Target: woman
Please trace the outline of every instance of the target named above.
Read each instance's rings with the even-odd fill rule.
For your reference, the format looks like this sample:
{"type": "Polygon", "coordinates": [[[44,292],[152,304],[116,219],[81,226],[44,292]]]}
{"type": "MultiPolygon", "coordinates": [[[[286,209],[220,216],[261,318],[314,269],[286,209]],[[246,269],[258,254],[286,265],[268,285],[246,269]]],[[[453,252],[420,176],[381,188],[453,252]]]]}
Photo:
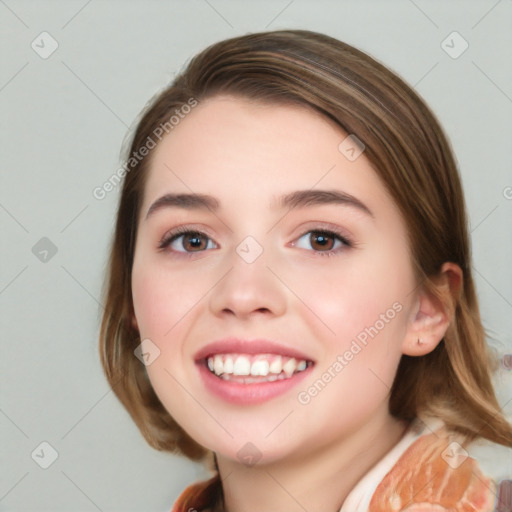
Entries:
{"type": "Polygon", "coordinates": [[[214,44],[195,57],[173,83],[151,103],[138,123],[130,149],[111,254],[100,343],[103,367],[113,388],[151,446],[210,464],[214,477],[185,489],[172,510],[378,511],[383,510],[491,510],[503,506],[510,466],[481,467],[477,454],[479,442],[487,442],[503,462],[512,444],[512,427],[500,410],[491,382],[491,366],[473,283],[464,198],[453,155],[437,120],[416,93],[391,71],[355,48],[324,35],[306,31],[278,31],[246,35],[214,44]]]}

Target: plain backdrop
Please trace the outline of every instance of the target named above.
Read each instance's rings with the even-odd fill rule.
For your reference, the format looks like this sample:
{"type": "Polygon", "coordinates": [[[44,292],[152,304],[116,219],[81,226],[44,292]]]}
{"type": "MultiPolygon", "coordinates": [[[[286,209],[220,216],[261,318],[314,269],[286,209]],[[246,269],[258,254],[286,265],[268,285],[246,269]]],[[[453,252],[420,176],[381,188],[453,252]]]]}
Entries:
{"type": "MultiPolygon", "coordinates": [[[[119,189],[98,200],[92,194],[119,166],[120,147],[138,113],[155,93],[165,86],[193,55],[211,43],[237,35],[264,30],[298,28],[324,32],[368,52],[412,84],[438,116],[451,140],[461,171],[469,211],[475,272],[484,323],[498,352],[512,353],[512,164],[512,0],[451,1],[400,0],[379,1],[231,0],[149,1],[54,0],[50,1],[0,0],[2,62],[0,67],[1,157],[0,222],[2,226],[0,288],[2,355],[0,359],[1,411],[0,416],[1,452],[0,511],[166,511],[186,485],[206,476],[202,468],[182,458],[151,449],[107,385],[100,366],[97,343],[101,310],[100,295],[119,189]]],[[[500,403],[511,417],[512,382],[510,372],[502,368],[497,378],[500,403]]]]}

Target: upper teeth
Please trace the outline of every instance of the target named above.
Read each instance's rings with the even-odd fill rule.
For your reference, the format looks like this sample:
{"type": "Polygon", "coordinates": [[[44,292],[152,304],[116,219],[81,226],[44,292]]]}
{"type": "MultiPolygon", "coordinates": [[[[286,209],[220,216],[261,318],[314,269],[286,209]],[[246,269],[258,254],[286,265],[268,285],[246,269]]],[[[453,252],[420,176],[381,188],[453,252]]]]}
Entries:
{"type": "Polygon", "coordinates": [[[279,375],[282,371],[288,377],[297,371],[302,371],[306,369],[308,365],[307,360],[300,360],[283,356],[270,354],[260,354],[255,356],[249,355],[225,354],[218,354],[207,359],[208,368],[217,375],[228,374],[243,376],[251,375],[254,376],[267,376],[269,373],[279,375]]]}

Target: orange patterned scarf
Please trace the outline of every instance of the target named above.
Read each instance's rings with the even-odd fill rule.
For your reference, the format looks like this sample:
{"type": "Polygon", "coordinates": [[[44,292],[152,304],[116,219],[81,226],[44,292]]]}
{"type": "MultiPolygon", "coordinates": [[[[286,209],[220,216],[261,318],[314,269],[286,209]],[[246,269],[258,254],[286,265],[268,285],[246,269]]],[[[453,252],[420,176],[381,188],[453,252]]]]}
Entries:
{"type": "MultiPolygon", "coordinates": [[[[453,434],[444,427],[435,432],[419,436],[407,449],[375,488],[368,508],[364,507],[365,512],[486,512],[512,510],[509,498],[506,503],[501,503],[501,499],[496,499],[497,486],[491,479],[484,476],[477,463],[462,446],[457,443],[453,434]]],[[[211,510],[223,494],[218,473],[209,480],[193,484],[186,488],[175,503],[171,512],[206,512],[211,510]]],[[[504,480],[501,484],[511,484],[511,480],[504,480]]],[[[357,506],[357,512],[364,511],[357,506]]],[[[505,489],[510,491],[510,485],[505,489]]]]}

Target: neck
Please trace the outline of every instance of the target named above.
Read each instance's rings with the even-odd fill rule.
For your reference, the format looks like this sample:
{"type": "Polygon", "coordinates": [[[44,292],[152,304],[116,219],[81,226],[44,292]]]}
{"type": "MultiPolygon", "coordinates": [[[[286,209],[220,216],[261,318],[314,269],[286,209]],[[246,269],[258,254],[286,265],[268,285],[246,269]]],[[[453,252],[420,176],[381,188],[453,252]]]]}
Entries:
{"type": "Polygon", "coordinates": [[[265,464],[249,467],[217,454],[217,460],[224,498],[224,512],[305,512],[338,512],[346,498],[355,485],[400,439],[404,434],[407,424],[392,417],[387,412],[380,417],[376,417],[350,434],[308,452],[302,450],[293,457],[265,464]]]}

